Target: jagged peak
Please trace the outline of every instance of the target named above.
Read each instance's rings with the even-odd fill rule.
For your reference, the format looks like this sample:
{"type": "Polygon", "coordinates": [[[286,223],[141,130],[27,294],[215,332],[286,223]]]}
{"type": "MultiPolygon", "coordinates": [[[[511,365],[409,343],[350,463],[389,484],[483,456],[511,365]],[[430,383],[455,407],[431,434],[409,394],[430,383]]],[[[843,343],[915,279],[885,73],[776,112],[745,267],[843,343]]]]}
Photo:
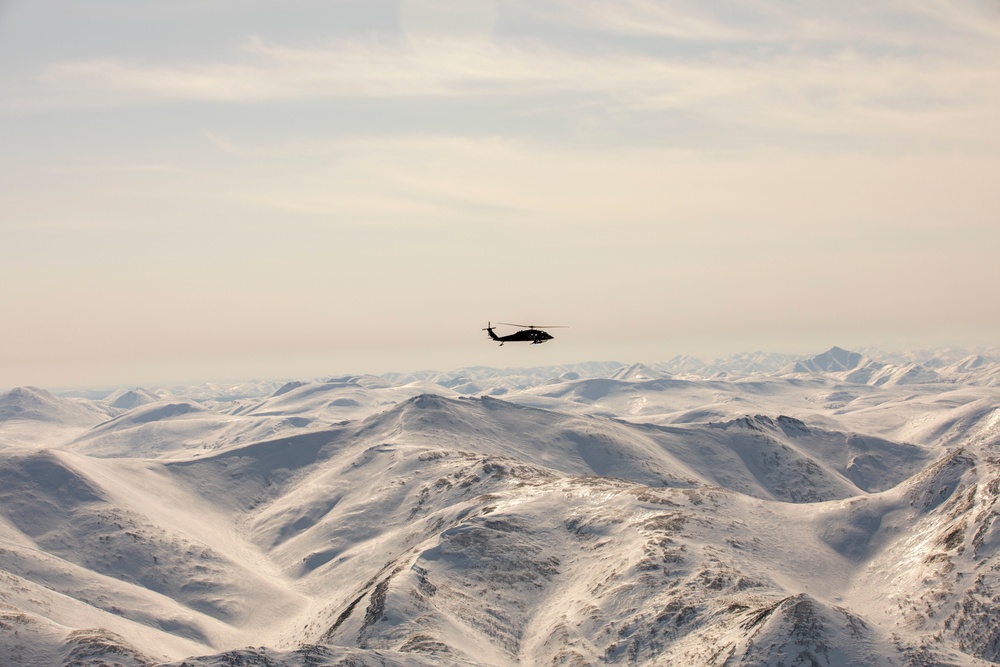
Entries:
{"type": "Polygon", "coordinates": [[[990,364],[990,360],[982,354],[971,354],[952,366],[951,369],[960,372],[966,372],[980,369],[990,364]]]}
{"type": "Polygon", "coordinates": [[[627,381],[643,381],[654,380],[663,378],[663,374],[652,369],[644,363],[635,363],[630,366],[623,368],[612,376],[612,379],[627,381]]]}
{"type": "Polygon", "coordinates": [[[408,405],[420,409],[438,409],[457,402],[445,398],[437,394],[429,393],[424,393],[413,397],[404,402],[404,405],[408,405]]]}
{"type": "Polygon", "coordinates": [[[56,396],[50,392],[44,389],[32,386],[20,386],[12,389],[0,396],[0,403],[20,403],[25,401],[46,402],[53,402],[58,400],[56,396]]]}
{"type": "Polygon", "coordinates": [[[772,430],[795,431],[809,432],[809,428],[806,423],[796,418],[785,415],[779,415],[776,419],[766,415],[758,414],[754,416],[748,415],[713,425],[717,427],[726,428],[733,427],[759,431],[766,429],[772,430]]]}
{"type": "Polygon", "coordinates": [[[16,387],[0,396],[0,421],[11,419],[73,424],[95,423],[107,417],[103,409],[90,402],[84,400],[57,396],[44,389],[31,386],[16,387]]]}
{"type": "Polygon", "coordinates": [[[104,399],[104,402],[114,408],[121,409],[130,410],[146,404],[158,401],[158,397],[141,387],[125,390],[119,390],[114,392],[104,399]]]}
{"type": "Polygon", "coordinates": [[[825,352],[810,359],[812,363],[827,371],[844,370],[851,370],[859,366],[865,358],[863,354],[846,350],[835,345],[825,352]]]}
{"type": "Polygon", "coordinates": [[[271,394],[271,397],[277,397],[285,394],[307,384],[306,382],[302,381],[289,381],[271,394]]]}

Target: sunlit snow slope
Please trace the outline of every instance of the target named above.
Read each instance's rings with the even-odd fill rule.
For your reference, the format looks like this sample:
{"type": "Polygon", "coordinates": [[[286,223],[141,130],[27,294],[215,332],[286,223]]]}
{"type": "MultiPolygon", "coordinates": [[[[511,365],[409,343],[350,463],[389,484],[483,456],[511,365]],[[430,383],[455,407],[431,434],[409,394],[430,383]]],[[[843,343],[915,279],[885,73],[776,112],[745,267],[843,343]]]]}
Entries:
{"type": "Polygon", "coordinates": [[[709,363],[683,357],[660,364],[594,364],[504,371],[491,369],[212,387],[129,389],[96,401],[25,387],[0,395],[0,665],[270,666],[375,665],[982,665],[1000,663],[1000,389],[997,357],[950,352],[881,356],[836,348],[811,358],[750,354],[709,363]]]}

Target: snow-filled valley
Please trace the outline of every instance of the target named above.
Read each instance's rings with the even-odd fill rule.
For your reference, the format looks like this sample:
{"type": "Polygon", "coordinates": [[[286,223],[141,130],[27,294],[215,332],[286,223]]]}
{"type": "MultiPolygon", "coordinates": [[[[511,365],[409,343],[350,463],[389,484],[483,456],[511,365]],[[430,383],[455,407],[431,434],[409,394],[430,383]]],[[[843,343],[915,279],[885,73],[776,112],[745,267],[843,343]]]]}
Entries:
{"type": "Polygon", "coordinates": [[[606,363],[510,370],[489,368],[298,381],[64,393],[24,387],[0,394],[0,665],[222,666],[437,665],[986,665],[1000,660],[1000,354],[947,351],[905,354],[833,349],[813,357],[754,354],[707,362],[685,358],[650,365],[606,363]]]}

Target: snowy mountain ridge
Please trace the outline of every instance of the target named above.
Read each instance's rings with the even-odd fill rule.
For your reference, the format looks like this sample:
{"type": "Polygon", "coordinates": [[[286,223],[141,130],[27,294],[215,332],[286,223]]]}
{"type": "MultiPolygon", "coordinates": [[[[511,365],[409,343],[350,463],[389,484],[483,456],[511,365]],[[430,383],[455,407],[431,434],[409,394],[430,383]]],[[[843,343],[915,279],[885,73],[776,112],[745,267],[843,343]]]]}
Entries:
{"type": "Polygon", "coordinates": [[[1000,393],[996,358],[958,353],[889,359],[836,349],[804,360],[757,353],[699,367],[693,360],[628,365],[606,362],[534,369],[476,369],[217,387],[130,389],[96,400],[19,388],[0,397],[0,665],[220,666],[641,664],[736,665],[983,665],[1000,662],[1000,506],[1000,393]]]}

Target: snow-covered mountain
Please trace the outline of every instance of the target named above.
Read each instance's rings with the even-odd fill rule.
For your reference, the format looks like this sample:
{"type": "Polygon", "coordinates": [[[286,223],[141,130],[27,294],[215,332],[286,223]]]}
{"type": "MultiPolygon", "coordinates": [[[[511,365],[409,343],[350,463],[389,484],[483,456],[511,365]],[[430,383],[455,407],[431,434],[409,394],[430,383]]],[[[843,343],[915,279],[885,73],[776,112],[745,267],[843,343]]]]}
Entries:
{"type": "Polygon", "coordinates": [[[835,346],[828,351],[810,358],[794,362],[786,371],[796,373],[831,373],[854,370],[868,361],[862,354],[845,350],[835,346]]]}
{"type": "Polygon", "coordinates": [[[115,391],[104,399],[104,402],[113,408],[125,410],[130,410],[137,407],[158,401],[159,397],[140,387],[132,389],[123,389],[115,391]]]}
{"type": "Polygon", "coordinates": [[[110,409],[104,404],[80,398],[58,396],[44,389],[33,387],[21,387],[0,394],[0,447],[26,444],[32,446],[55,446],[76,434],[105,420],[110,416],[110,409]]]}
{"type": "Polygon", "coordinates": [[[1000,506],[1000,389],[988,382],[1000,366],[992,357],[963,355],[932,368],[919,359],[889,358],[835,349],[810,358],[741,354],[727,362],[599,363],[517,370],[483,369],[219,386],[132,389],[135,406],[116,405],[128,392],[93,401],[24,388],[0,396],[0,665],[220,666],[642,664],[713,665],[985,665],[1000,662],[1000,506]]]}
{"type": "Polygon", "coordinates": [[[20,387],[0,395],[0,422],[26,421],[73,426],[84,426],[91,425],[106,417],[108,413],[96,404],[85,400],[59,397],[46,390],[34,387],[20,387]]]}

